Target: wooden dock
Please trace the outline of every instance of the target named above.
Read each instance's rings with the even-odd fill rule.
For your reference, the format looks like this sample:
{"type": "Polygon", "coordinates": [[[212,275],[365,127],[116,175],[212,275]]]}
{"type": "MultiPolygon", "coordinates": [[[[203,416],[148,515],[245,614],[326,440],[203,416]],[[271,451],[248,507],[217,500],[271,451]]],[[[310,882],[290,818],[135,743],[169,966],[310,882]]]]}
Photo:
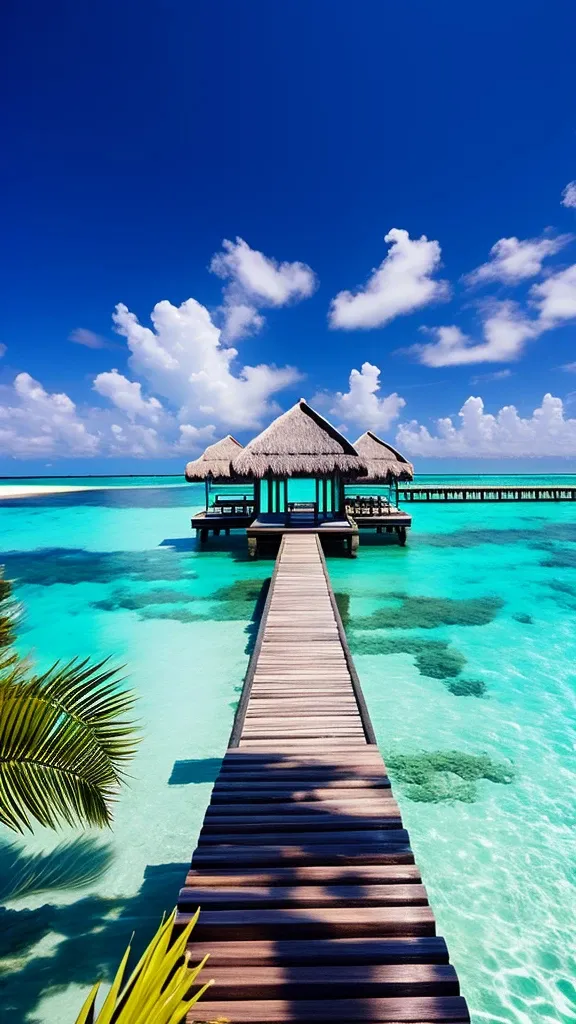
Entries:
{"type": "Polygon", "coordinates": [[[485,485],[471,486],[420,486],[398,487],[398,498],[405,502],[447,502],[480,501],[492,502],[501,501],[535,501],[552,502],[576,500],[576,487],[568,486],[559,487],[535,486],[489,486],[485,485]]]}
{"type": "Polygon", "coordinates": [[[207,1021],[223,1017],[240,1024],[282,1024],[289,1021],[324,1023],[361,1021],[388,1024],[464,1024],[470,1020],[444,940],[436,936],[435,922],[373,732],[329,580],[318,534],[285,534],[281,545],[227,753],[214,788],[190,871],[179,897],[178,927],[184,925],[198,905],[203,908],[189,948],[193,964],[210,952],[206,975],[216,983],[190,1013],[189,1021],[207,1021]]]}

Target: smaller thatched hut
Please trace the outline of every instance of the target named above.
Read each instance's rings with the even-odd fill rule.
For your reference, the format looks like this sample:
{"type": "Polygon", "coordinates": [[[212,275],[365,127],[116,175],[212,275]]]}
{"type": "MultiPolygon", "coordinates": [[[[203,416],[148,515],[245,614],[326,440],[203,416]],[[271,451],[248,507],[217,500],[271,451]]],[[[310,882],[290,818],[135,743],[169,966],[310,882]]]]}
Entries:
{"type": "Polygon", "coordinates": [[[215,482],[234,483],[231,466],[232,461],[243,447],[233,436],[227,436],[207,447],[200,457],[188,463],[185,468],[185,477],[188,482],[200,482],[209,479],[215,482]]]}
{"type": "Polygon", "coordinates": [[[205,481],[205,511],[218,512],[227,511],[235,516],[240,513],[247,515],[254,512],[254,488],[237,477],[232,470],[232,460],[244,447],[232,435],[228,435],[217,442],[208,446],[200,457],[185,466],[185,479],[192,483],[205,481]],[[231,497],[231,486],[242,484],[242,490],[249,492],[231,497]]]}
{"type": "Polygon", "coordinates": [[[379,483],[391,485],[398,482],[414,480],[414,469],[412,464],[398,451],[371,431],[367,431],[355,442],[354,446],[367,465],[368,471],[367,477],[363,479],[361,483],[379,483]]]}
{"type": "MultiPolygon", "coordinates": [[[[322,416],[302,399],[275,420],[234,457],[231,468],[235,476],[260,482],[267,481],[267,499],[258,506],[262,509],[266,507],[268,513],[277,513],[288,510],[288,481],[294,478],[306,479],[315,484],[315,503],[317,512],[334,513],[343,510],[343,480],[365,476],[367,467],[352,444],[322,416]]],[[[295,489],[298,497],[302,499],[303,491],[301,487],[295,489]]],[[[262,499],[262,482],[259,493],[262,499]]]]}

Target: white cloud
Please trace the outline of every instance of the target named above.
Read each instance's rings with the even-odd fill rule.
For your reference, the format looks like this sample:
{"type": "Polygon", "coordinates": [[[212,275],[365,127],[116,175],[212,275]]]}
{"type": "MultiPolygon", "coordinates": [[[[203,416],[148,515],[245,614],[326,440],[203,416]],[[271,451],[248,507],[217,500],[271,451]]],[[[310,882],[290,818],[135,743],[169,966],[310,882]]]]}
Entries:
{"type": "Polygon", "coordinates": [[[360,371],[352,369],[349,378],[349,390],[345,393],[337,392],[333,394],[321,393],[312,400],[312,405],[317,404],[326,409],[329,416],[345,421],[342,428],[346,433],[349,424],[367,429],[386,430],[394,420],[398,418],[400,411],[405,405],[405,400],[396,393],[379,398],[380,384],[380,368],[364,361],[360,371]]]}
{"type": "Polygon", "coordinates": [[[566,418],[562,400],[547,393],[530,417],[522,418],[514,405],[503,406],[496,415],[487,414],[481,397],[469,397],[459,412],[459,423],[455,424],[450,416],[437,421],[435,434],[415,421],[400,425],[396,438],[399,448],[414,456],[447,457],[505,457],[576,456],[576,419],[566,418]]]}
{"type": "Polygon", "coordinates": [[[332,301],[329,316],[330,327],[343,329],[370,328],[383,326],[399,315],[405,315],[425,306],[448,297],[449,289],[447,282],[432,278],[441,265],[441,250],[438,241],[429,241],[425,235],[418,239],[411,239],[406,230],[391,229],[383,240],[390,244],[390,249],[380,266],[373,271],[366,285],[354,293],[348,290],[340,292],[332,301]]]}
{"type": "Polygon", "coordinates": [[[106,349],[116,347],[112,342],[98,334],[89,330],[82,328],[77,328],[71,332],[68,340],[75,343],[91,349],[106,349]]]}
{"type": "Polygon", "coordinates": [[[222,251],[214,255],[210,264],[210,270],[227,282],[224,291],[224,303],[221,310],[224,320],[223,336],[226,341],[234,341],[243,336],[259,331],[264,323],[264,317],[257,311],[261,307],[280,307],[310,297],[317,287],[317,280],[311,268],[302,262],[279,262],[250,247],[243,239],[237,237],[235,242],[224,240],[222,251]]]}
{"type": "Polygon", "coordinates": [[[511,369],[505,369],[497,371],[476,375],[470,379],[471,384],[476,384],[484,382],[491,382],[506,379],[513,375],[511,369]]]}
{"type": "Polygon", "coordinates": [[[162,404],[154,396],[146,400],[142,395],[141,383],[129,380],[115,369],[108,372],[104,372],[97,375],[93,383],[94,390],[102,396],[107,398],[118,408],[126,412],[131,421],[138,416],[156,423],[163,410],[162,404]]]}
{"type": "Polygon", "coordinates": [[[546,280],[541,283],[533,285],[530,291],[531,298],[539,311],[539,320],[544,331],[576,317],[576,263],[567,268],[549,276],[546,280]]]}
{"type": "Polygon", "coordinates": [[[576,373],[576,362],[570,362],[560,366],[559,368],[566,372],[572,373],[576,373]]]}
{"type": "Polygon", "coordinates": [[[181,424],[179,427],[180,437],[178,445],[187,451],[200,447],[204,447],[217,439],[215,431],[215,425],[209,424],[203,427],[199,427],[189,424],[181,424]]]}
{"type": "Polygon", "coordinates": [[[570,208],[576,208],[576,179],[567,184],[562,193],[562,197],[561,202],[563,206],[570,208]]]}
{"type": "Polygon", "coordinates": [[[191,422],[200,427],[213,422],[227,427],[246,428],[258,427],[263,419],[275,413],[278,407],[271,400],[272,395],[300,379],[300,373],[292,367],[279,368],[265,364],[234,369],[237,351],[222,344],[221,333],[212,321],[206,308],[194,299],[189,299],[178,307],[165,300],[155,306],[151,315],[153,329],[141,325],[124,304],[118,304],[113,318],[118,332],[126,337],[131,354],[129,364],[134,375],[146,381],[151,391],[162,396],[177,410],[180,422],[191,422]]]}
{"type": "Polygon", "coordinates": [[[520,240],[515,237],[503,238],[496,242],[490,251],[491,259],[464,277],[464,281],[471,286],[494,281],[499,281],[509,284],[515,284],[521,281],[535,276],[541,272],[544,258],[557,253],[573,239],[574,235],[567,234],[554,237],[544,235],[538,238],[520,240]]]}
{"type": "Polygon", "coordinates": [[[500,303],[493,303],[487,309],[482,325],[484,340],[476,343],[455,325],[427,329],[427,333],[437,339],[431,343],[413,345],[410,350],[417,356],[419,362],[430,367],[439,367],[489,362],[505,362],[518,359],[528,341],[538,336],[541,330],[538,324],[526,318],[514,303],[508,301],[500,303]]]}
{"type": "Polygon", "coordinates": [[[99,440],[97,434],[93,433],[78,414],[75,404],[65,393],[48,393],[39,382],[35,380],[27,373],[18,373],[11,387],[2,388],[0,404],[0,453],[24,457],[60,454],[83,456],[93,455],[98,450],[99,440]]]}

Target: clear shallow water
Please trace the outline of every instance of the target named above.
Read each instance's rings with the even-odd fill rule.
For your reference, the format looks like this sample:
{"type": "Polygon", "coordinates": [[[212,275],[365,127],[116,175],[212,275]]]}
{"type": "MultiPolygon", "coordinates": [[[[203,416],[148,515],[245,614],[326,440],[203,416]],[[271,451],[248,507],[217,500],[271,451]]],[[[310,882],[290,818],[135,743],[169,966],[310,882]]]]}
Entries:
{"type": "MultiPolygon", "coordinates": [[[[476,1022],[563,1023],[575,1020],[573,980],[576,966],[571,950],[570,832],[573,804],[576,571],[576,509],[571,505],[418,506],[407,548],[378,545],[368,534],[356,562],[333,558],[329,563],[375,728],[390,770],[442,934],[446,936],[476,1022]],[[429,762],[422,752],[452,752],[457,756],[429,762]]],[[[223,538],[198,555],[188,527],[193,503],[202,504],[203,488],[189,486],[44,497],[2,503],[0,563],[19,581],[17,595],[26,607],[19,643],[43,665],[76,654],[111,655],[127,665],[131,683],[137,691],[144,738],[110,833],[97,833],[75,859],[77,886],[71,886],[70,865],[61,857],[50,889],[6,904],[13,914],[1,914],[0,1004],[8,1024],[72,1022],[89,982],[111,973],[134,928],[144,940],[164,910],[172,907],[200,826],[219,755],[225,746],[255,627],[255,602],[272,563],[247,563],[243,537],[228,551],[223,538]]],[[[22,868],[31,853],[53,849],[59,840],[41,829],[32,839],[15,840],[22,868]]],[[[0,835],[0,866],[13,836],[0,835]]]]}

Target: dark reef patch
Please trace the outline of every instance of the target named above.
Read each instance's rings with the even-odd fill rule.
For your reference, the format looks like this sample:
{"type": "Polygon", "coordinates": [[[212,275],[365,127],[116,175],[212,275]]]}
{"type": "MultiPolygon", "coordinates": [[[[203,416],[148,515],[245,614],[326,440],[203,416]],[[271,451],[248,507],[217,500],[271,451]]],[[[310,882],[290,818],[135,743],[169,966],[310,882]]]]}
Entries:
{"type": "Polygon", "coordinates": [[[476,679],[467,679],[457,678],[446,683],[447,688],[454,696],[472,696],[480,698],[486,696],[487,691],[487,687],[484,681],[476,679]]]}
{"type": "Polygon", "coordinates": [[[172,620],[187,624],[196,621],[207,621],[209,617],[194,613],[189,609],[180,605],[169,605],[164,607],[153,606],[153,607],[142,608],[139,613],[139,618],[146,620],[158,619],[163,620],[172,620]]]}
{"type": "Polygon", "coordinates": [[[472,803],[478,798],[477,782],[484,780],[507,785],[514,781],[516,773],[512,765],[492,759],[486,754],[476,755],[453,750],[423,752],[416,754],[389,753],[385,758],[393,777],[406,786],[405,795],[414,801],[435,803],[442,802],[453,803],[457,801],[472,803]]]}
{"type": "Polygon", "coordinates": [[[353,632],[349,639],[350,647],[353,653],[374,655],[382,654],[406,653],[414,656],[416,665],[421,674],[430,678],[443,679],[458,676],[466,662],[466,658],[462,653],[445,641],[400,636],[388,637],[379,637],[353,632]]]}
{"type": "Polygon", "coordinates": [[[335,593],[335,599],[341,618],[344,627],[350,624],[351,619],[350,614],[350,594],[343,592],[335,593]]]}
{"type": "Polygon", "coordinates": [[[492,596],[477,598],[456,599],[415,596],[400,592],[387,594],[386,599],[397,603],[383,606],[370,615],[356,620],[355,624],[358,628],[367,629],[395,628],[402,629],[410,629],[419,628],[430,629],[445,625],[457,625],[478,626],[490,623],[504,603],[500,598],[492,596]]]}
{"type": "Polygon", "coordinates": [[[532,517],[531,522],[542,521],[542,526],[538,528],[492,529],[461,529],[446,533],[437,533],[421,534],[418,541],[423,545],[444,548],[457,548],[466,549],[488,544],[499,546],[505,546],[528,543],[533,547],[552,541],[562,543],[571,542],[576,543],[576,523],[556,523],[546,520],[539,520],[532,517]]]}
{"type": "Polygon", "coordinates": [[[551,580],[546,585],[554,591],[571,596],[576,597],[576,586],[559,580],[551,580]]]}
{"type": "Polygon", "coordinates": [[[140,611],[151,606],[182,603],[193,601],[193,597],[185,592],[168,588],[153,588],[146,591],[137,592],[131,591],[116,591],[108,598],[92,603],[93,608],[109,611],[126,610],[140,611]]]}
{"type": "Polygon", "coordinates": [[[556,548],[548,546],[544,549],[550,551],[549,557],[545,559],[540,563],[543,567],[558,568],[576,568],[576,549],[568,548],[556,548]]]}
{"type": "Polygon", "coordinates": [[[208,600],[227,602],[248,602],[252,603],[258,600],[263,586],[263,579],[257,579],[236,580],[231,584],[218,589],[212,594],[206,596],[208,600]]]}
{"type": "Polygon", "coordinates": [[[419,541],[424,545],[441,548],[451,548],[468,549],[486,544],[501,546],[506,546],[517,543],[524,543],[541,536],[541,532],[536,530],[516,529],[499,530],[479,529],[460,529],[448,533],[422,534],[419,541]]]}
{"type": "Polygon", "coordinates": [[[524,624],[533,624],[533,620],[532,616],[526,613],[514,613],[513,618],[518,622],[524,624]]]}
{"type": "Polygon", "coordinates": [[[85,549],[65,548],[43,548],[24,552],[0,552],[0,565],[5,566],[6,576],[22,584],[48,586],[59,584],[101,583],[105,584],[128,579],[144,581],[164,581],[168,582],[195,579],[197,574],[190,568],[190,560],[167,548],[142,551],[93,552],[85,549]]]}

